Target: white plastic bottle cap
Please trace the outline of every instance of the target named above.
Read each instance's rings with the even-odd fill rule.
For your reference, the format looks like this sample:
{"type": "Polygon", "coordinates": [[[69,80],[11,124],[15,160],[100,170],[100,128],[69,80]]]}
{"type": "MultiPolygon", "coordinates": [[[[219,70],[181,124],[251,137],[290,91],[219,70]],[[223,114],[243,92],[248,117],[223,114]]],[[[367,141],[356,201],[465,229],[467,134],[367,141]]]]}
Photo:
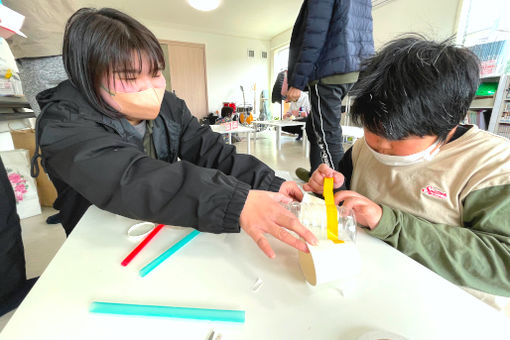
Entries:
{"type": "Polygon", "coordinates": [[[145,237],[147,235],[155,228],[155,224],[151,222],[142,222],[133,225],[129,228],[127,232],[128,238],[132,241],[139,241],[145,237]]]}

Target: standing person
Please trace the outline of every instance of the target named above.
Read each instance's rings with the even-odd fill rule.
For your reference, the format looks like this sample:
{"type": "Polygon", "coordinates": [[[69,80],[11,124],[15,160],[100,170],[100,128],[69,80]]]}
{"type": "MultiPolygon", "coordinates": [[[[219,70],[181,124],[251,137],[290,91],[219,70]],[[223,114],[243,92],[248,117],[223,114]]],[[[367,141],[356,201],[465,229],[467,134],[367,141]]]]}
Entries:
{"type": "Polygon", "coordinates": [[[311,106],[311,113],[307,122],[306,130],[310,145],[310,171],[299,167],[296,171],[297,176],[307,182],[310,175],[322,162],[328,164],[333,168],[343,158],[342,133],[340,124],[342,99],[357,80],[360,68],[360,62],[373,54],[374,50],[372,31],[371,0],[305,0],[294,26],[290,45],[288,69],[288,86],[287,101],[295,101],[299,99],[301,91],[308,87],[311,106]]]}
{"type": "MultiPolygon", "coordinates": [[[[25,16],[23,31],[28,37],[13,36],[7,40],[17,63],[25,96],[36,116],[40,115],[40,109],[35,96],[42,91],[55,86],[67,79],[62,60],[62,44],[66,20],[79,8],[74,0],[4,0],[4,5],[25,16]]],[[[47,218],[47,223],[51,224],[60,223],[60,215],[56,214],[47,218]]]]}
{"type": "MultiPolygon", "coordinates": [[[[185,103],[174,94],[165,90],[166,82],[161,71],[165,68],[165,60],[160,44],[152,32],[133,18],[117,10],[108,8],[99,9],[81,8],[68,20],[64,37],[63,58],[69,80],[41,93],[37,97],[42,110],[37,120],[37,143],[41,147],[43,163],[58,191],[58,197],[55,206],[60,210],[65,231],[69,234],[91,204],[110,212],[132,218],[172,225],[195,228],[203,232],[224,233],[246,232],[269,258],[276,256],[264,234],[269,234],[302,251],[307,251],[307,245],[288,231],[293,231],[308,242],[317,243],[315,236],[301,224],[295,216],[278,203],[302,199],[303,194],[294,182],[287,182],[276,176],[274,171],[253,156],[236,153],[235,147],[224,143],[221,135],[211,131],[210,126],[201,126],[196,118],[192,116],[185,103]]],[[[36,156],[31,165],[37,167],[36,156]]]]}

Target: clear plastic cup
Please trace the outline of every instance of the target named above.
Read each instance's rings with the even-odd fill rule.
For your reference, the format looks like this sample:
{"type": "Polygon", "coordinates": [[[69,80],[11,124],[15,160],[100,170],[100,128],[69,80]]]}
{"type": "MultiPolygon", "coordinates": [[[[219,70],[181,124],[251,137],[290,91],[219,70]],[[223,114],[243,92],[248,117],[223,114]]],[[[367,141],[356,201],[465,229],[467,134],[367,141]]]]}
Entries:
{"type": "MultiPolygon", "coordinates": [[[[320,240],[328,240],[327,229],[327,213],[325,204],[315,203],[310,203],[292,202],[284,205],[283,206],[295,215],[303,225],[309,229],[320,240]]],[[[336,206],[338,221],[338,240],[355,242],[357,233],[355,216],[352,209],[347,209],[341,206],[336,206]]]]}

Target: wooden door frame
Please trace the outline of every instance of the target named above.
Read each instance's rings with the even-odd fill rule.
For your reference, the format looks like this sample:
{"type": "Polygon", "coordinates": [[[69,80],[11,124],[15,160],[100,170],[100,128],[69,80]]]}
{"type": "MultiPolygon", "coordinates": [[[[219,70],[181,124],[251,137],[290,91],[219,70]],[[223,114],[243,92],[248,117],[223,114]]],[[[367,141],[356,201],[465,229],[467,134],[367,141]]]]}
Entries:
{"type": "MultiPolygon", "coordinates": [[[[203,53],[204,67],[205,92],[206,111],[206,115],[207,115],[209,111],[208,92],[207,69],[206,54],[205,48],[206,50],[206,44],[177,41],[169,40],[159,40],[160,43],[168,45],[172,44],[173,45],[189,47],[197,47],[202,48],[203,53]]],[[[171,72],[170,70],[169,68],[169,72],[171,72]]],[[[169,57],[170,59],[170,54],[169,57]]]]}

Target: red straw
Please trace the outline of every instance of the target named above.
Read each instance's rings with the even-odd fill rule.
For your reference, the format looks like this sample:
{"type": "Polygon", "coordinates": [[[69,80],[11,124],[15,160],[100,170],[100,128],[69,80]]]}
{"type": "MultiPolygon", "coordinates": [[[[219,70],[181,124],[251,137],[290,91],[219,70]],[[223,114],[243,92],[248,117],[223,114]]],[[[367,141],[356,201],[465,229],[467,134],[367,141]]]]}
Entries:
{"type": "Polygon", "coordinates": [[[160,224],[150,232],[138,246],[134,249],[133,250],[121,263],[122,266],[127,266],[131,261],[147,244],[164,226],[163,224],[160,224]]]}

